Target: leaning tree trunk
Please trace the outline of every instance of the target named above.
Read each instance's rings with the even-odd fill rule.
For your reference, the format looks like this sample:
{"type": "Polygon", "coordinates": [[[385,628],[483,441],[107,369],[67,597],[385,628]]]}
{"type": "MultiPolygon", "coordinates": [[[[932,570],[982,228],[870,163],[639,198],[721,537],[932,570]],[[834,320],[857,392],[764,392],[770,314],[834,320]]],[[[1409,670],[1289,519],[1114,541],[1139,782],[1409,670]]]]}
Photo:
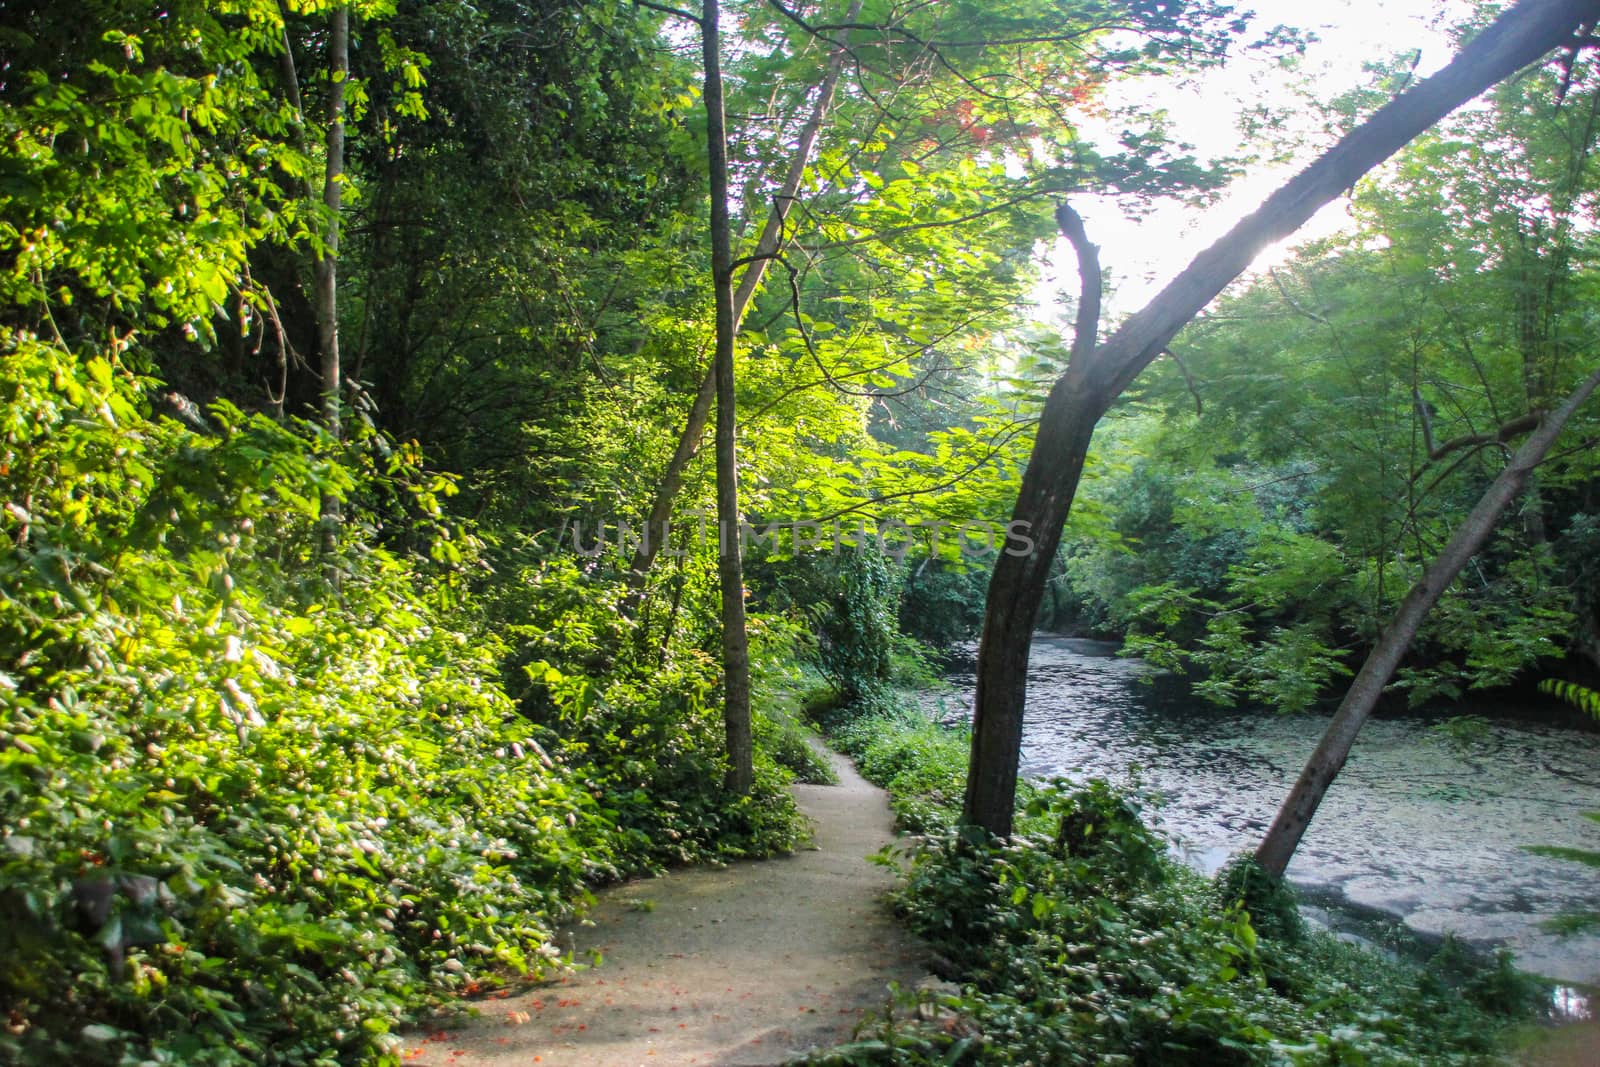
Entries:
{"type": "Polygon", "coordinates": [[[1541,462],[1570,418],[1600,384],[1599,367],[1553,412],[1546,416],[1492,482],[1417,584],[1413,586],[1352,682],[1319,745],[1313,753],[1254,855],[1263,868],[1281,877],[1327,791],[1348,758],[1353,743],[1424,620],[1449,585],[1489,538],[1505,508],[1525,489],[1536,466],[1541,462]]]}
{"type": "Polygon", "coordinates": [[[724,678],[724,719],[729,762],[726,784],[733,793],[748,793],[753,783],[753,745],[750,699],[749,659],[743,588],[737,473],[734,361],[735,324],[732,279],[731,231],[728,204],[728,173],[720,50],[719,10],[717,0],[706,0],[703,8],[702,32],[705,72],[704,100],[707,114],[712,272],[715,302],[715,340],[713,362],[717,408],[715,440],[718,545],[724,678]]]}
{"type": "MultiPolygon", "coordinates": [[[[337,310],[337,273],[345,150],[345,100],[349,69],[349,6],[342,6],[332,11],[328,46],[330,77],[326,139],[326,163],[323,196],[326,215],[322,249],[315,262],[314,282],[321,369],[322,418],[326,430],[336,441],[342,437],[341,408],[342,383],[337,310]]],[[[340,575],[336,555],[342,522],[342,501],[336,493],[326,490],[321,495],[320,512],[321,539],[325,573],[336,585],[340,575]]]]}
{"type": "MultiPolygon", "coordinates": [[[[783,229],[834,98],[848,52],[846,42],[839,43],[830,58],[811,113],[798,138],[783,184],[774,196],[772,208],[732,299],[732,324],[735,333],[769,265],[783,245],[783,229]]],[[[630,614],[654,561],[669,536],[671,514],[689,464],[699,452],[716,392],[716,364],[713,358],[692,403],[671,458],[663,472],[630,567],[629,582],[635,589],[629,603],[630,614]]],[[[853,0],[844,21],[851,24],[859,18],[863,0],[853,0]]]]}
{"type": "Polygon", "coordinates": [[[1261,207],[1201,254],[1143,309],[1134,315],[1102,346],[1085,345],[1081,321],[1069,367],[1048,398],[1013,517],[1036,542],[1035,558],[1002,554],[991,579],[977,671],[977,699],[963,821],[1004,837],[1011,833],[1031,631],[1053,554],[1079,482],[1094,425],[1116,398],[1188,322],[1269,244],[1290,235],[1324,205],[1453,109],[1558,46],[1572,42],[1576,31],[1600,15],[1600,0],[1523,0],[1483,31],[1446,68],[1389,103],[1266,200],[1261,207]]]}
{"type": "Polygon", "coordinates": [[[1068,467],[1054,470],[1031,461],[1020,490],[1015,514],[1030,514],[1033,543],[1030,553],[1001,556],[989,585],[979,656],[976,702],[985,729],[974,728],[971,742],[966,812],[1007,811],[1005,830],[990,828],[996,834],[1010,834],[1009,814],[1014,807],[1022,715],[982,718],[981,708],[1001,706],[1021,708],[1025,699],[1027,665],[1033,628],[1062,532],[1086,460],[1093,429],[1105,406],[1081,375],[1097,343],[1103,283],[1097,249],[1088,239],[1081,219],[1069,205],[1061,205],[1056,214],[1058,225],[1077,253],[1080,286],[1074,342],[1067,370],[1052,388],[1046,405],[1061,415],[1040,422],[1033,454],[1059,456],[1068,467]],[[981,766],[991,773],[974,773],[981,766]]]}

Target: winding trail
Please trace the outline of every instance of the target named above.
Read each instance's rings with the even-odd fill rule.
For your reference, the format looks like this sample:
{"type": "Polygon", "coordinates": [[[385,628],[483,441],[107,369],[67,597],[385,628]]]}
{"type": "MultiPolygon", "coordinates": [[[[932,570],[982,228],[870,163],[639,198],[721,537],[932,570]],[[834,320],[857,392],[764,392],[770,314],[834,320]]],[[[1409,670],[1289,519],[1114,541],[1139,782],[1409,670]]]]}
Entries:
{"type": "Polygon", "coordinates": [[[605,890],[588,923],[570,932],[577,959],[602,952],[602,965],[503,998],[478,1001],[479,1015],[446,1032],[411,1036],[401,1055],[406,1062],[441,1067],[627,1067],[650,1065],[775,1065],[806,1049],[845,1042],[865,1012],[885,1005],[890,981],[909,987],[927,972],[925,950],[892,920],[880,898],[893,882],[892,873],[864,859],[893,840],[892,820],[884,793],[863,780],[844,756],[828,753],[840,778],[839,786],[794,786],[797,802],[815,825],[815,847],[787,857],[715,868],[691,868],[605,890]]]}

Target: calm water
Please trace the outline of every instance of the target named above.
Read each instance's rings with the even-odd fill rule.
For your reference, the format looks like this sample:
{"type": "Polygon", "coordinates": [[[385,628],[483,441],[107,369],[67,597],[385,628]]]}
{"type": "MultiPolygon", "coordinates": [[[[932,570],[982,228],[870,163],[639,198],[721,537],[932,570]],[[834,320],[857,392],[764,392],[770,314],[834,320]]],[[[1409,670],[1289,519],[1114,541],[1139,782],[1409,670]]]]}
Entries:
{"type": "MultiPolygon", "coordinates": [[[[1600,731],[1536,721],[1495,720],[1484,737],[1463,749],[1444,742],[1425,715],[1377,718],[1368,723],[1290,866],[1289,877],[1324,901],[1390,914],[1419,935],[1454,933],[1471,943],[1510,946],[1524,969],[1565,981],[1600,985],[1600,932],[1565,939],[1539,929],[1541,922],[1565,911],[1600,908],[1600,881],[1592,867],[1524,853],[1523,844],[1547,844],[1600,850],[1600,826],[1580,813],[1600,810],[1600,731]]],[[[1222,711],[1188,695],[1180,683],[1134,660],[1117,658],[1113,643],[1039,635],[1034,641],[1022,761],[1024,775],[1136,779],[1161,798],[1160,818],[1189,860],[1209,872],[1236,851],[1254,848],[1327,723],[1326,716],[1222,711]]],[[[927,697],[934,709],[949,721],[970,716],[973,681],[970,662],[950,676],[955,690],[927,697]]],[[[1487,711],[1463,704],[1456,714],[1487,711]]]]}

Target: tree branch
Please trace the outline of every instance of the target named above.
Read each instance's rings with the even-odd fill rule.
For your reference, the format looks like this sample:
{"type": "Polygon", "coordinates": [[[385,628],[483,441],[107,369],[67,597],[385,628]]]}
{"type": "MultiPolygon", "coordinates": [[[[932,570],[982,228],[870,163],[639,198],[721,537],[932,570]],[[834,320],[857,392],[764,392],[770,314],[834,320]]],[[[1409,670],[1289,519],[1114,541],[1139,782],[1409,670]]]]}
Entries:
{"type": "Polygon", "coordinates": [[[1037,424],[1038,419],[1025,419],[1011,424],[1002,435],[998,434],[991,442],[988,452],[965,470],[943,481],[927,486],[873,496],[856,504],[847,506],[809,521],[821,523],[863,510],[874,505],[890,501],[923,495],[951,487],[963,481],[981,469],[1000,452],[1002,448],[1021,433],[1037,424]]]}
{"type": "Polygon", "coordinates": [[[649,9],[664,14],[682,19],[703,27],[704,23],[701,17],[680,9],[648,0],[633,0],[635,6],[649,9]]]}
{"type": "Polygon", "coordinates": [[[1269,276],[1286,304],[1296,313],[1322,325],[1331,325],[1328,319],[1321,314],[1303,306],[1290,292],[1277,271],[1273,269],[1268,271],[1269,276]]]}
{"type": "Polygon", "coordinates": [[[1097,392],[1109,398],[1118,395],[1168,344],[1173,337],[1268,245],[1289,235],[1327,203],[1423,130],[1487,87],[1541,58],[1555,42],[1569,35],[1574,22],[1590,17],[1597,6],[1592,0],[1523,0],[1467,44],[1449,65],[1390,102],[1263,202],[1262,206],[1199,255],[1144,308],[1131,316],[1095,354],[1093,365],[1082,370],[1097,392]]]}
{"type": "Polygon", "coordinates": [[[1536,428],[1543,417],[1543,412],[1534,411],[1510,420],[1491,433],[1464,434],[1436,446],[1432,446],[1432,436],[1429,420],[1424,417],[1425,443],[1429,446],[1428,457],[1429,461],[1437,461],[1454,452],[1474,446],[1504,444],[1513,438],[1529,432],[1536,428]]]}
{"type": "Polygon", "coordinates": [[[1101,309],[1103,283],[1098,255],[1098,247],[1089,241],[1082,219],[1069,204],[1064,202],[1058,206],[1055,216],[1060,231],[1072,245],[1077,256],[1080,281],[1080,293],[1075,324],[1071,358],[1077,362],[1087,358],[1098,344],[1098,327],[1101,309]]]}
{"type": "Polygon", "coordinates": [[[1163,354],[1169,357],[1178,368],[1186,384],[1188,390],[1195,404],[1197,416],[1202,416],[1204,411],[1203,400],[1196,381],[1181,358],[1170,348],[1164,349],[1163,354]]]}
{"type": "Polygon", "coordinates": [[[903,235],[921,230],[961,225],[1042,197],[1055,194],[1061,190],[1038,189],[964,215],[946,219],[912,223],[875,233],[814,245],[796,245],[801,251],[812,254],[852,247],[862,244],[884,242],[903,235]]]}

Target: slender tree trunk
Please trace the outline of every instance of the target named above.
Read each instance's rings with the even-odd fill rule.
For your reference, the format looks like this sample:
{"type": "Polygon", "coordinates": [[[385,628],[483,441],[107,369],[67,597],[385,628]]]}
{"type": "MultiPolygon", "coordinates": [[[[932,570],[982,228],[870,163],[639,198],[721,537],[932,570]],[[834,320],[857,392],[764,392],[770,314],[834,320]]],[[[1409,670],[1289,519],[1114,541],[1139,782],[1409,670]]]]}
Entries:
{"type": "MultiPolygon", "coordinates": [[[[830,58],[810,116],[797,141],[783,185],[774,196],[772,208],[732,299],[732,321],[735,334],[773,257],[783,245],[783,227],[832,104],[847,55],[845,47],[837,47],[830,58]]],[[[673,453],[664,471],[644,526],[641,540],[630,565],[630,582],[637,592],[640,588],[668,536],[671,513],[689,464],[699,452],[716,392],[716,372],[713,358],[693,401],[673,453]]],[[[853,0],[844,21],[853,22],[859,18],[863,0],[853,0]]],[[[630,598],[630,609],[637,604],[637,596],[630,598]]]]}
{"type": "Polygon", "coordinates": [[[1095,422],[1180,330],[1269,244],[1289,235],[1323,206],[1453,109],[1572,38],[1577,28],[1600,15],[1600,0],[1522,0],[1469,43],[1447,67],[1389,103],[1266,200],[1260,208],[1205,251],[1102,346],[1084,345],[1081,322],[1069,367],[1048,398],[1013,517],[1035,541],[1039,562],[1002,554],[992,578],[978,665],[978,687],[964,821],[1004,837],[1011,833],[1031,630],[1053,554],[1078,484],[1095,422]]]}
{"type": "MultiPolygon", "coordinates": [[[[326,138],[326,162],[323,201],[327,213],[322,250],[315,263],[314,282],[321,369],[322,418],[327,431],[336,441],[342,437],[341,406],[342,391],[337,299],[337,272],[345,153],[345,99],[349,70],[349,10],[347,6],[335,9],[331,14],[329,44],[330,81],[326,138]]],[[[333,492],[323,492],[320,509],[321,539],[327,577],[337,585],[340,573],[335,559],[342,521],[342,500],[333,492]]]]}
{"type": "Polygon", "coordinates": [[[1411,588],[1390,624],[1352,682],[1327,731],[1301,773],[1256,852],[1255,859],[1269,871],[1281,877],[1332,782],[1345,763],[1356,738],[1427,615],[1449,585],[1489,538],[1505,508],[1525,489],[1534,470],[1547,453],[1570,418],[1600,384],[1599,367],[1553,412],[1546,416],[1493,481],[1416,585],[1411,588]]]}
{"type": "Polygon", "coordinates": [[[753,744],[751,720],[749,663],[742,570],[736,443],[737,420],[734,369],[735,322],[725,121],[720,60],[719,6],[716,0],[704,0],[702,22],[710,184],[710,229],[715,310],[715,339],[713,361],[717,415],[715,438],[716,480],[724,685],[724,717],[729,763],[726,784],[731,791],[744,795],[753,785],[753,744]]]}

